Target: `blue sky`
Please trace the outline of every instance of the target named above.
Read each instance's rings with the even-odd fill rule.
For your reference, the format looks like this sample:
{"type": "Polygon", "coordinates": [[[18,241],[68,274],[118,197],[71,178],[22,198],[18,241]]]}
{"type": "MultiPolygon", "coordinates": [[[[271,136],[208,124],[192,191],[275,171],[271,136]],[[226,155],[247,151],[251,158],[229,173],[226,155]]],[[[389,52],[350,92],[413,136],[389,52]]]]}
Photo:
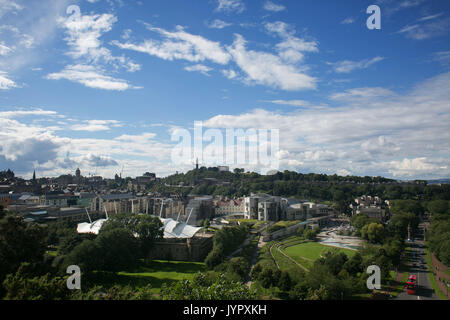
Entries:
{"type": "MultiPolygon", "coordinates": [[[[234,128],[278,129],[280,133],[279,169],[332,174],[379,175],[401,179],[449,177],[450,105],[450,3],[446,1],[403,0],[341,1],[274,1],[212,0],[199,1],[49,0],[38,1],[0,0],[0,168],[10,168],[27,178],[35,169],[38,175],[52,176],[72,172],[79,166],[84,174],[95,173],[110,177],[124,169],[124,175],[136,176],[150,170],[161,176],[190,169],[190,165],[176,165],[170,158],[176,142],[171,140],[172,133],[181,128],[191,130],[195,121],[202,121],[205,128],[219,129],[234,128]],[[381,11],[381,30],[368,30],[366,7],[377,4],[381,11]]],[[[253,171],[259,168],[244,164],[239,166],[253,171]]]]}

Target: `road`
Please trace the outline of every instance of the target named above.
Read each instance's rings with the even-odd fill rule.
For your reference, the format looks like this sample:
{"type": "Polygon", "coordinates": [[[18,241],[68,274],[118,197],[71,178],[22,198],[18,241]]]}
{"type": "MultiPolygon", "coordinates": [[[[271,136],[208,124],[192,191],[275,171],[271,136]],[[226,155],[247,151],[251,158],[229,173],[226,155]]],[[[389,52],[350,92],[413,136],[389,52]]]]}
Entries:
{"type": "Polygon", "coordinates": [[[426,255],[424,246],[423,235],[423,224],[419,224],[419,231],[412,244],[411,252],[411,257],[409,265],[409,274],[415,274],[417,277],[417,282],[418,286],[415,295],[408,295],[405,289],[397,296],[396,300],[439,300],[430,283],[428,275],[430,271],[428,270],[426,262],[426,255]]]}

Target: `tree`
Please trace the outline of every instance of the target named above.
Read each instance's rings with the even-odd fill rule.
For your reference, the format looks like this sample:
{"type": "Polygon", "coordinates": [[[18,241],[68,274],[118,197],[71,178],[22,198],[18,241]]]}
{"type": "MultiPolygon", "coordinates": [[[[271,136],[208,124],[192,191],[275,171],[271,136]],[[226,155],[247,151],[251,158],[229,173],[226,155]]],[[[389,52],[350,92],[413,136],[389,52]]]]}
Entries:
{"type": "Polygon", "coordinates": [[[449,201],[443,200],[433,200],[435,201],[430,201],[427,206],[428,210],[433,214],[443,214],[450,213],[449,208],[450,210],[449,201]]]}
{"type": "Polygon", "coordinates": [[[103,267],[102,254],[101,250],[98,244],[95,240],[85,240],[78,245],[66,256],[62,258],[63,260],[59,265],[61,275],[65,273],[68,266],[73,265],[77,265],[80,267],[82,274],[85,274],[95,270],[102,270],[103,267]]]}
{"type": "Polygon", "coordinates": [[[336,251],[338,250],[334,250],[326,253],[324,259],[324,263],[328,268],[332,274],[336,276],[343,268],[348,259],[346,254],[342,252],[336,251]]]}
{"type": "Polygon", "coordinates": [[[207,268],[211,269],[223,262],[226,257],[239,247],[246,238],[249,232],[249,225],[239,225],[241,226],[225,227],[217,231],[216,232],[213,238],[213,249],[208,255],[205,260],[207,268]]]}
{"type": "Polygon", "coordinates": [[[304,232],[303,234],[304,238],[305,238],[309,240],[315,240],[316,236],[317,236],[318,230],[315,230],[309,229],[305,231],[304,232]]]}
{"type": "Polygon", "coordinates": [[[249,266],[249,264],[245,258],[241,257],[235,257],[230,260],[228,264],[228,271],[232,274],[236,274],[242,280],[244,280],[246,275],[247,275],[247,270],[249,266]]]}
{"type": "Polygon", "coordinates": [[[162,228],[163,226],[161,220],[158,218],[147,215],[142,215],[138,217],[138,222],[132,227],[131,231],[137,234],[140,245],[144,258],[146,258],[149,256],[151,248],[152,248],[156,240],[162,238],[164,232],[162,228]]]}
{"type": "Polygon", "coordinates": [[[8,300],[59,300],[68,298],[70,292],[66,286],[66,279],[59,277],[53,277],[48,273],[42,276],[35,276],[26,271],[29,267],[29,263],[23,263],[15,274],[9,274],[6,278],[3,283],[6,292],[5,299],[8,300]]]}
{"type": "Polygon", "coordinates": [[[228,279],[223,273],[217,275],[213,283],[207,283],[210,281],[197,281],[183,280],[169,286],[163,283],[160,294],[163,300],[251,300],[256,298],[255,293],[249,289],[246,285],[239,282],[228,279]]]}
{"type": "Polygon", "coordinates": [[[108,289],[99,286],[95,286],[88,291],[84,292],[80,290],[76,290],[72,295],[71,298],[77,300],[150,300],[154,299],[152,290],[151,285],[147,285],[137,290],[129,286],[123,286],[115,285],[108,289]]]}
{"type": "Polygon", "coordinates": [[[389,221],[388,228],[388,232],[393,236],[400,235],[402,239],[406,238],[408,233],[408,226],[410,226],[413,232],[417,229],[420,220],[418,216],[411,212],[402,212],[394,215],[389,221]]]}
{"type": "Polygon", "coordinates": [[[282,271],[278,282],[278,286],[281,290],[286,291],[290,291],[291,289],[292,284],[292,280],[288,272],[284,271],[282,271]]]}
{"type": "Polygon", "coordinates": [[[261,285],[265,288],[269,288],[273,285],[274,281],[274,271],[270,268],[267,267],[262,270],[258,277],[258,279],[261,283],[261,285]]]}
{"type": "Polygon", "coordinates": [[[100,255],[102,267],[102,270],[113,271],[120,271],[132,266],[136,263],[139,256],[139,243],[130,230],[117,228],[112,230],[101,232],[95,241],[98,245],[100,251],[100,255]]]}
{"type": "Polygon", "coordinates": [[[112,217],[105,222],[102,227],[99,234],[100,235],[106,232],[116,229],[121,229],[128,230],[131,234],[136,235],[138,240],[141,254],[142,257],[147,258],[156,240],[163,237],[162,221],[158,218],[147,215],[123,214],[119,214],[112,217]]]}
{"type": "Polygon", "coordinates": [[[205,259],[205,261],[204,261],[207,268],[208,269],[210,270],[221,263],[222,263],[225,258],[223,254],[223,249],[222,249],[218,246],[217,246],[211,250],[205,259]]]}
{"type": "Polygon", "coordinates": [[[68,265],[78,265],[83,273],[89,273],[93,271],[108,271],[115,272],[127,269],[135,265],[139,256],[139,242],[129,230],[121,228],[115,228],[115,229],[104,231],[99,234],[95,240],[85,240],[75,247],[65,258],[60,270],[60,272],[64,272],[68,265]]]}
{"type": "Polygon", "coordinates": [[[385,232],[384,228],[382,224],[373,222],[364,226],[361,230],[361,234],[364,239],[368,240],[372,243],[382,243],[382,242],[384,238],[385,232]]]}
{"type": "Polygon", "coordinates": [[[424,209],[421,205],[419,201],[413,200],[396,200],[392,202],[392,203],[390,210],[392,214],[405,213],[409,212],[413,213],[417,216],[419,216],[423,214],[424,213],[424,209]]]}
{"type": "Polygon", "coordinates": [[[26,224],[22,217],[15,216],[11,214],[7,214],[4,218],[0,220],[0,262],[0,284],[8,273],[15,273],[22,262],[30,262],[30,263],[42,261],[46,250],[46,229],[34,223],[26,224]]]}
{"type": "Polygon", "coordinates": [[[355,276],[359,273],[363,271],[362,264],[362,258],[360,253],[358,252],[354,255],[346,262],[345,263],[343,267],[346,271],[347,270],[350,275],[355,276]]]}

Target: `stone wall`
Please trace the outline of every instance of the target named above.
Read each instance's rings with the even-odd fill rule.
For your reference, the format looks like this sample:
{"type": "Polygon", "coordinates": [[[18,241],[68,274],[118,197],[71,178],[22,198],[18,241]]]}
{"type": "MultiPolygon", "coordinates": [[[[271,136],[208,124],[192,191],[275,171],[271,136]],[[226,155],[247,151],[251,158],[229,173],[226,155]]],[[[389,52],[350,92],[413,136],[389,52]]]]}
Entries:
{"type": "Polygon", "coordinates": [[[173,238],[166,239],[156,242],[151,251],[151,259],[165,260],[188,261],[196,261],[203,262],[206,257],[212,248],[212,236],[208,236],[194,237],[190,239],[177,239],[173,238]]]}

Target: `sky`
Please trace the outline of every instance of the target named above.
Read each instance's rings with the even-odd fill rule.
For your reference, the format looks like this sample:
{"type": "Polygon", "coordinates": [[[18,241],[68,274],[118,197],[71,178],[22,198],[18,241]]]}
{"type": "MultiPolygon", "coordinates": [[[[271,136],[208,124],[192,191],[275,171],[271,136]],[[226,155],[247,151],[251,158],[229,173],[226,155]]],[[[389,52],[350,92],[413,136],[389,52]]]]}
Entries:
{"type": "MultiPolygon", "coordinates": [[[[19,176],[30,178],[34,170],[38,177],[74,173],[79,167],[83,175],[136,176],[148,171],[163,176],[191,169],[197,156],[193,155],[183,163],[174,162],[174,154],[183,132],[193,133],[194,124],[201,122],[204,131],[225,133],[225,129],[279,130],[279,142],[272,155],[276,161],[276,169],[341,175],[382,176],[401,180],[450,178],[450,2],[433,0],[350,0],[344,1],[252,0],[140,0],[0,0],[0,170],[11,168],[19,176]],[[380,7],[380,29],[369,29],[366,23],[372,12],[365,11],[371,4],[380,7]]],[[[261,166],[246,161],[229,165],[259,172],[261,166]]],[[[219,146],[203,135],[203,145],[217,151],[219,146]]],[[[236,143],[225,143],[224,149],[243,152],[236,143]]],[[[210,165],[206,156],[199,159],[200,165],[210,165]]],[[[248,153],[257,145],[248,144],[248,153]]]]}

